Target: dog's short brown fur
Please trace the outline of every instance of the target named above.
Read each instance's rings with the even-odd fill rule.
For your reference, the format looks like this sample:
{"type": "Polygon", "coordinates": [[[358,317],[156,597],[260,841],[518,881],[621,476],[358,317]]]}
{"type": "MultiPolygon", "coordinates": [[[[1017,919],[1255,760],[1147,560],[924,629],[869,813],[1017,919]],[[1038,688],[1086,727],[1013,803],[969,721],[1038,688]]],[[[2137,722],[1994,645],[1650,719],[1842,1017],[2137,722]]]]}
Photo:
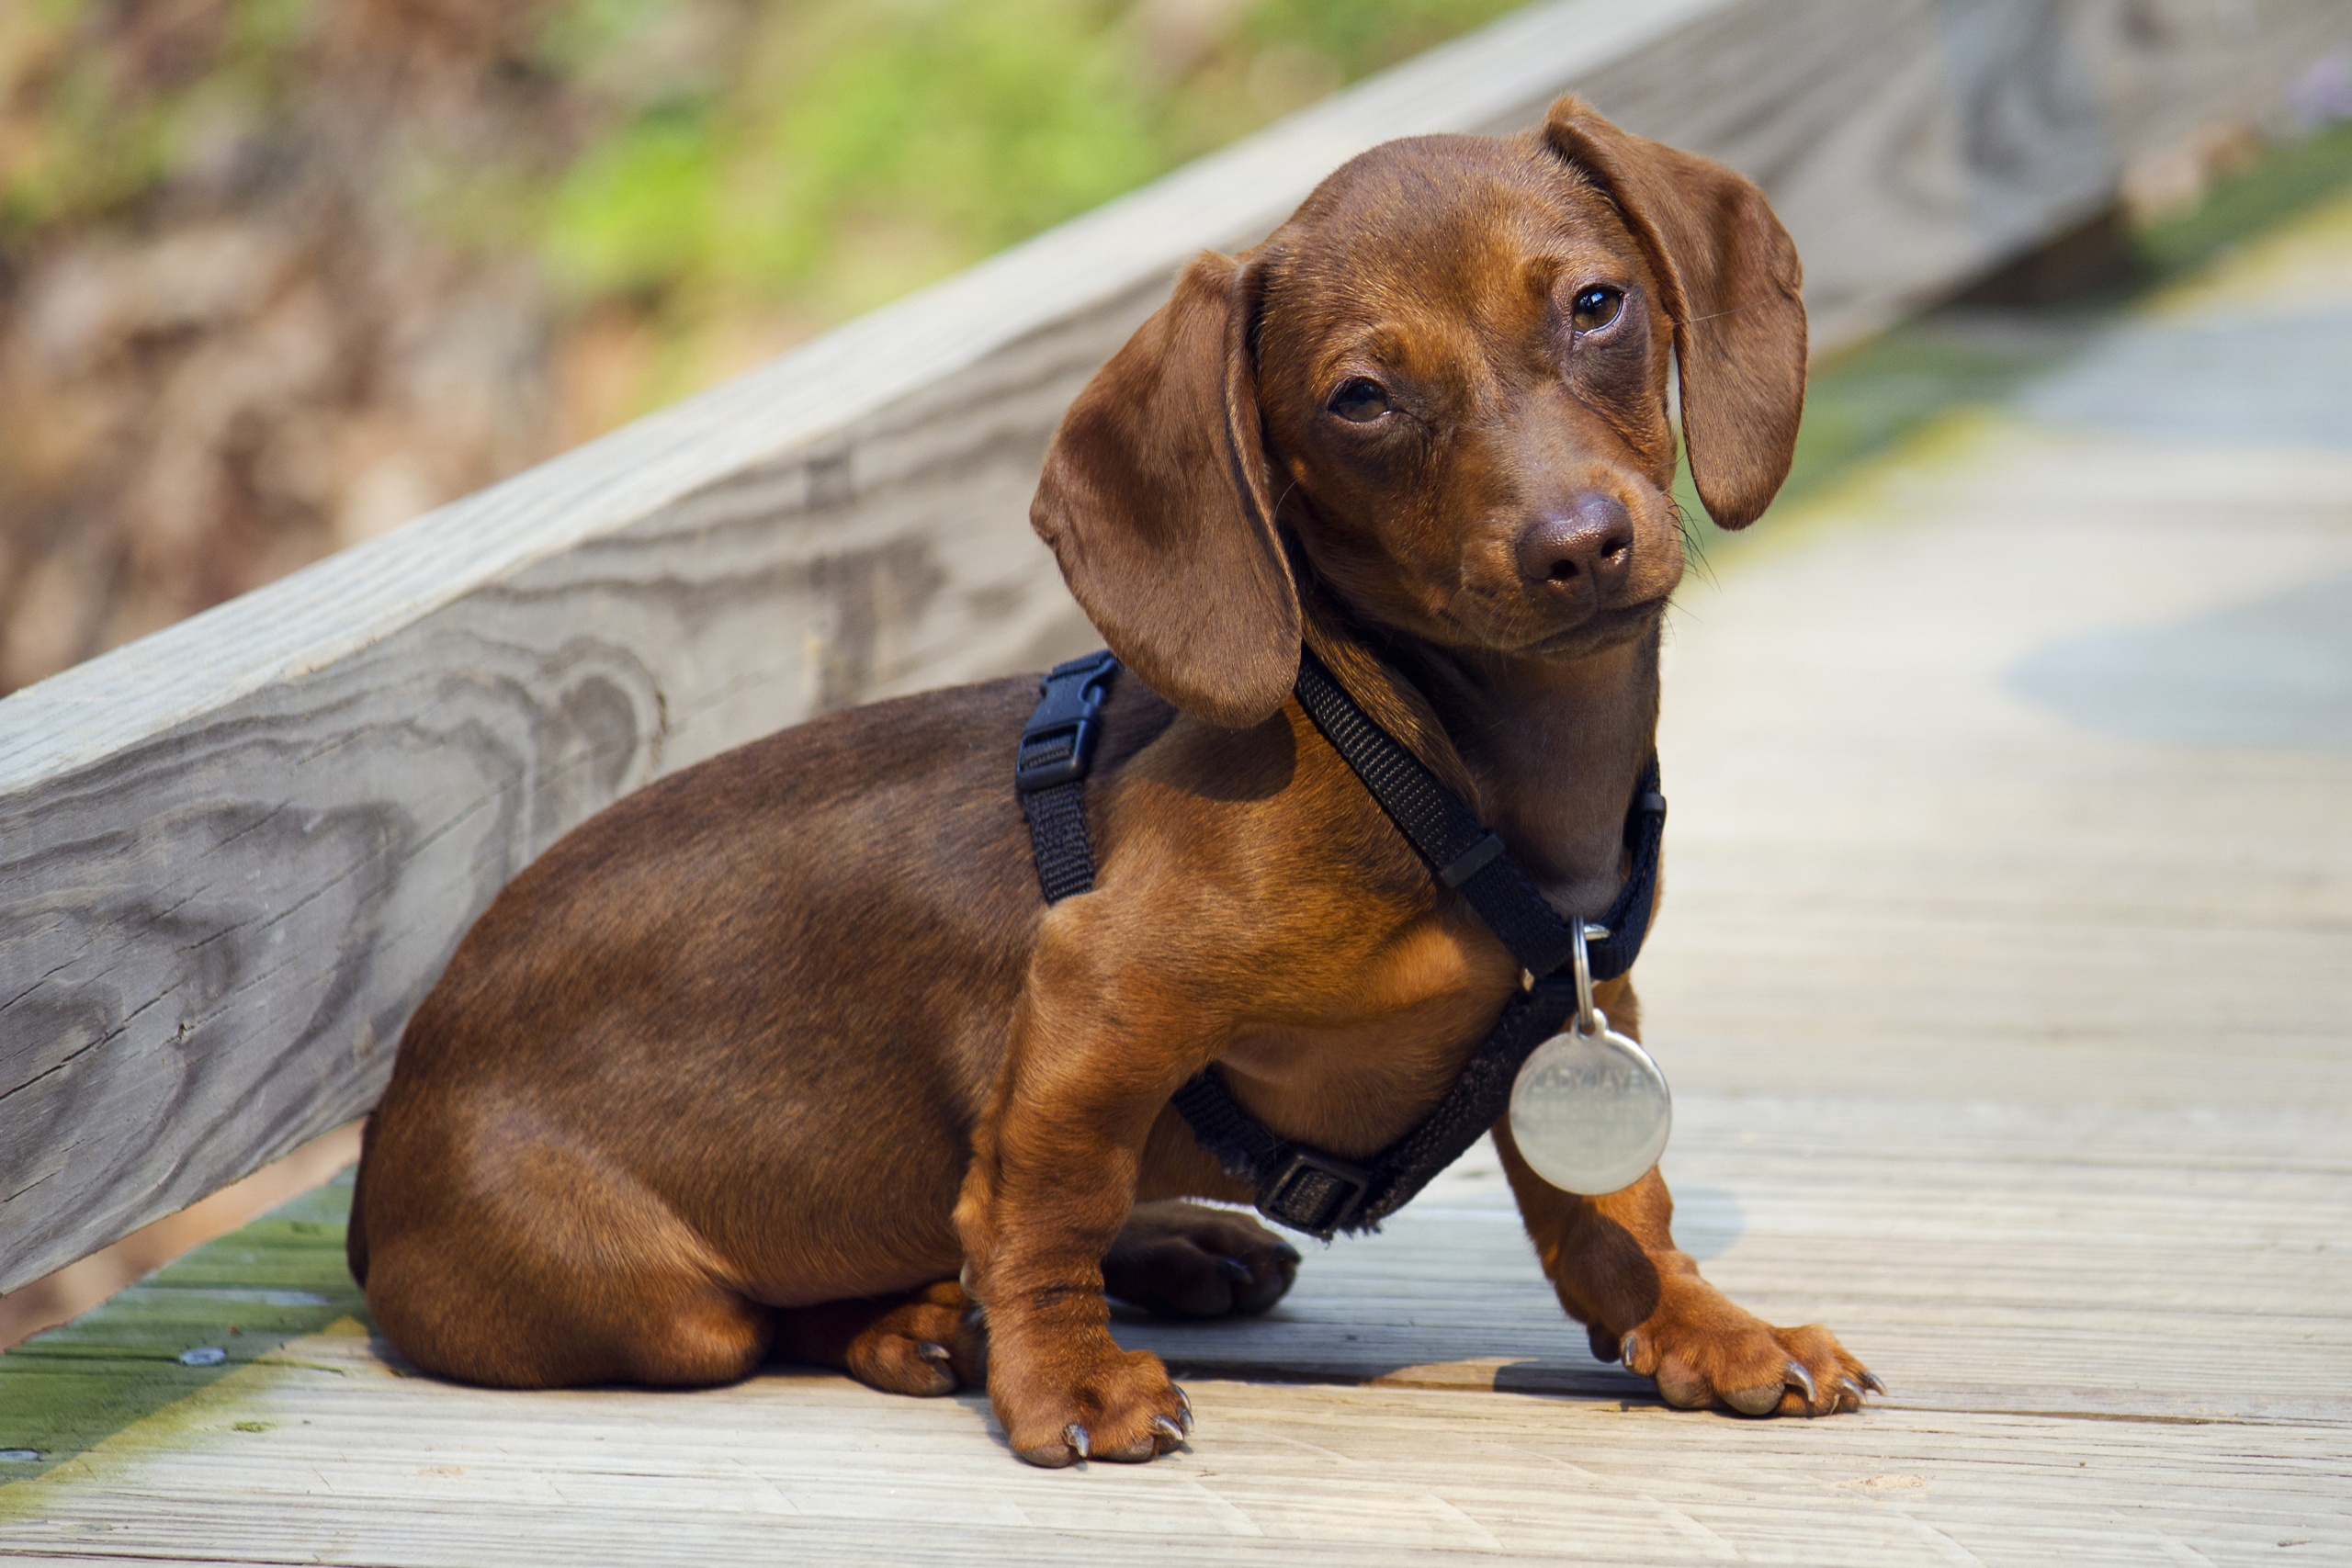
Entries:
{"type": "MultiPolygon", "coordinates": [[[[1599,911],[1621,885],[1623,815],[1655,733],[1660,617],[1683,568],[1665,383],[1673,349],[1694,482],[1719,524],[1745,526],[1785,475],[1802,402],[1805,336],[1795,254],[1756,189],[1721,166],[1628,136],[1567,98],[1532,135],[1398,141],[1352,160],[1247,256],[1204,255],[1067,414],[1032,512],[1080,601],[1126,665],[1090,793],[1098,889],[1046,908],[1008,769],[1035,682],[1015,679],[873,705],[775,735],[651,785],[570,834],[494,901],[410,1025],[364,1156],[350,1254],[382,1332],[424,1369],[497,1385],[721,1382],[775,1355],[841,1366],[876,1387],[933,1394],[983,1378],[1013,1450],[1035,1462],[1148,1458],[1180,1441],[1191,1416],[1157,1358],[1116,1347],[1104,1292],[1170,1313],[1261,1310],[1289,1287],[1297,1255],[1251,1221],[1178,1199],[1246,1199],[1167,1105],[1172,1090],[1210,1062],[1267,1126],[1343,1155],[1369,1156],[1419,1122],[1442,1097],[1520,977],[1506,952],[1429,873],[1287,694],[1305,637],[1370,710],[1474,804],[1564,911],[1599,911]]],[[[1670,1198],[1657,1173],[1608,1198],[1572,1197],[1533,1177],[1500,1123],[1493,1131],[1544,1270],[1604,1359],[1622,1357],[1675,1404],[1818,1414],[1858,1406],[1868,1374],[1822,1327],[1772,1328],[1717,1294],[1669,1237],[1670,1198]]],[[[1623,980],[1601,1001],[1621,1025],[1638,1016],[1623,980]]]]}

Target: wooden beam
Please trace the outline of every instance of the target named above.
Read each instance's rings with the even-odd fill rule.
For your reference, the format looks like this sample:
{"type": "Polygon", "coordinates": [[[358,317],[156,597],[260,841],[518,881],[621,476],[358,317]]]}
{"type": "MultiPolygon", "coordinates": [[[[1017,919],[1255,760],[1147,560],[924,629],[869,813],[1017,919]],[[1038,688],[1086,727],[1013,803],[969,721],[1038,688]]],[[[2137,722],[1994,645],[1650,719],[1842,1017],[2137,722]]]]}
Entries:
{"type": "Polygon", "coordinates": [[[0,1290],[38,1276],[245,1174],[373,1103],[403,1022],[487,899],[560,833],[647,779],[819,712],[891,693],[1042,665],[1091,639],[1024,520],[1042,448],[1062,407],[1199,248],[1249,243],[1352,152],[1401,133],[1520,129],[1571,87],[1634,129],[1726,159],[1766,186],[1805,253],[1818,344],[1842,345],[2101,206],[2128,159],[2210,119],[2258,108],[2322,50],[2352,41],[2352,10],[2332,0],[1989,0],[1975,6],[1834,0],[1566,0],[1521,11],[741,378],[270,586],[0,701],[0,1290]]]}

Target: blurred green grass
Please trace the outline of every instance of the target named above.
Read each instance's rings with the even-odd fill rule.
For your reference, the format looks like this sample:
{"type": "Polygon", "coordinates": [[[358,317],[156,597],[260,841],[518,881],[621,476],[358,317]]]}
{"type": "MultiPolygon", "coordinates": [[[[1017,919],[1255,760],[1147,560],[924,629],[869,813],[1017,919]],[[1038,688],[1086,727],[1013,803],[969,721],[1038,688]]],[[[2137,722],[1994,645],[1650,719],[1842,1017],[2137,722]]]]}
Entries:
{"type": "MultiPolygon", "coordinates": [[[[1358,78],[1512,9],[1514,0],[475,0],[460,26],[493,35],[494,70],[560,109],[555,135],[515,136],[479,123],[435,124],[427,101],[401,133],[399,181],[415,221],[471,250],[535,258],[570,311],[620,310],[666,344],[666,367],[637,387],[626,414],[674,396],[713,373],[711,339],[754,337],[770,349],[862,312],[1117,195],[1358,78]]],[[[130,50],[82,48],[112,0],[16,0],[0,17],[0,254],[57,230],[128,221],[207,155],[224,122],[250,130],[320,118],[311,92],[322,51],[350,46],[354,13],[376,0],[188,0],[178,11],[216,13],[206,29],[164,24],[130,50]]]]}
{"type": "Polygon", "coordinates": [[[2352,186],[2352,120],[2324,129],[2301,140],[2269,148],[2245,168],[2214,185],[2195,204],[2150,223],[2134,237],[2141,276],[2149,283],[2163,284],[2181,278],[2213,261],[2244,239],[2352,186]]]}
{"type": "Polygon", "coordinates": [[[1510,8],[1509,0],[1192,0],[1126,6],[1092,0],[879,0],[741,7],[731,38],[671,45],[672,65],[631,68],[707,8],[669,0],[585,0],[560,13],[538,58],[561,76],[604,83],[620,107],[614,125],[554,186],[537,221],[538,244],[560,276],[585,291],[665,290],[800,296],[848,314],[1087,209],[1341,85],[1510,8]]]}
{"type": "MultiPolygon", "coordinates": [[[[1358,78],[1512,9],[1513,0],[437,0],[492,42],[469,41],[537,100],[562,105],[557,134],[518,135],[475,122],[436,126],[424,104],[399,157],[401,188],[416,222],[472,251],[534,259],[572,317],[615,314],[656,346],[610,414],[621,418],[945,275],[1119,194],[1358,78]]],[[[0,12],[0,257],[76,226],[138,226],[141,209],[213,152],[223,126],[280,128],[319,113],[306,98],[322,51],[349,45],[350,14],[381,0],[186,0],[126,49],[77,49],[117,0],[17,0],[0,12]]],[[[1989,399],[2043,365],[2066,334],[1962,333],[1932,313],[1819,371],[1791,498],[1954,402],[1989,399]]],[[[2135,239],[2144,279],[2179,276],[2242,235],[2342,185],[2352,169],[2352,127],[2283,150],[2135,239]]]]}
{"type": "MultiPolygon", "coordinates": [[[[1117,195],[1364,75],[1507,12],[1515,0],[0,0],[0,692],[216,602],[713,382],[1117,195]]],[[[2049,309],[1935,310],[1815,369],[1784,510],[1951,408],[1994,403],[2075,348],[2132,289],[2177,276],[2352,178],[2352,127],[2258,156],[2194,207],[2136,232],[2128,288],[2049,309]]],[[[1708,527],[1686,480],[1679,491],[1697,539],[1738,548],[1708,527]]]]}

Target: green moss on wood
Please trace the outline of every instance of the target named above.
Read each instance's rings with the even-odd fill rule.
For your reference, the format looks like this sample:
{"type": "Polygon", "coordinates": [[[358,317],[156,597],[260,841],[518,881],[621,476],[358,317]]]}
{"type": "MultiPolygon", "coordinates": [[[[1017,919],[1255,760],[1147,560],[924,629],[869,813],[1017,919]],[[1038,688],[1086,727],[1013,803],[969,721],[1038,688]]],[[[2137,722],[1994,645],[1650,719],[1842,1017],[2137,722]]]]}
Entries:
{"type": "Polygon", "coordinates": [[[35,1450],[36,1461],[0,1461],[0,1489],[46,1472],[129,1427],[209,1387],[294,1337],[319,1332],[341,1318],[365,1316],[365,1303],[345,1264],[344,1239],[351,1190],[346,1175],[197,1250],[71,1323],[45,1332],[0,1357],[0,1450],[35,1450]],[[188,1366],[179,1357],[202,1347],[225,1350],[225,1359],[212,1366],[188,1366]]]}

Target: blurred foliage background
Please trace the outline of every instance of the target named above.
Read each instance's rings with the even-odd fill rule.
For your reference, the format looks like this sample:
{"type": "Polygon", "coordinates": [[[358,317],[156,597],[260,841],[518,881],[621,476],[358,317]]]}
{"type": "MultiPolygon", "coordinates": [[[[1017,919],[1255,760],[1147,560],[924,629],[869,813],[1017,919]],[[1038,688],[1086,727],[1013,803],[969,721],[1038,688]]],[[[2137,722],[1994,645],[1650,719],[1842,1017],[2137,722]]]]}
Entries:
{"type": "Polygon", "coordinates": [[[24,683],[355,542],[713,380],[1117,194],[1363,75],[1508,10],[1513,0],[0,0],[0,692],[24,683]]]}
{"type": "MultiPolygon", "coordinates": [[[[0,0],[0,694],[241,592],[739,370],[1510,8],[1519,0],[0,0]]],[[[2277,215],[2352,185],[2352,68],[2335,56],[2315,63],[2291,95],[2293,127],[2222,126],[2126,175],[2120,206],[2054,249],[2081,277],[1961,300],[1815,370],[1791,497],[1955,402],[1989,397],[2065,352],[2116,299],[2177,275],[2277,215]]]]}

